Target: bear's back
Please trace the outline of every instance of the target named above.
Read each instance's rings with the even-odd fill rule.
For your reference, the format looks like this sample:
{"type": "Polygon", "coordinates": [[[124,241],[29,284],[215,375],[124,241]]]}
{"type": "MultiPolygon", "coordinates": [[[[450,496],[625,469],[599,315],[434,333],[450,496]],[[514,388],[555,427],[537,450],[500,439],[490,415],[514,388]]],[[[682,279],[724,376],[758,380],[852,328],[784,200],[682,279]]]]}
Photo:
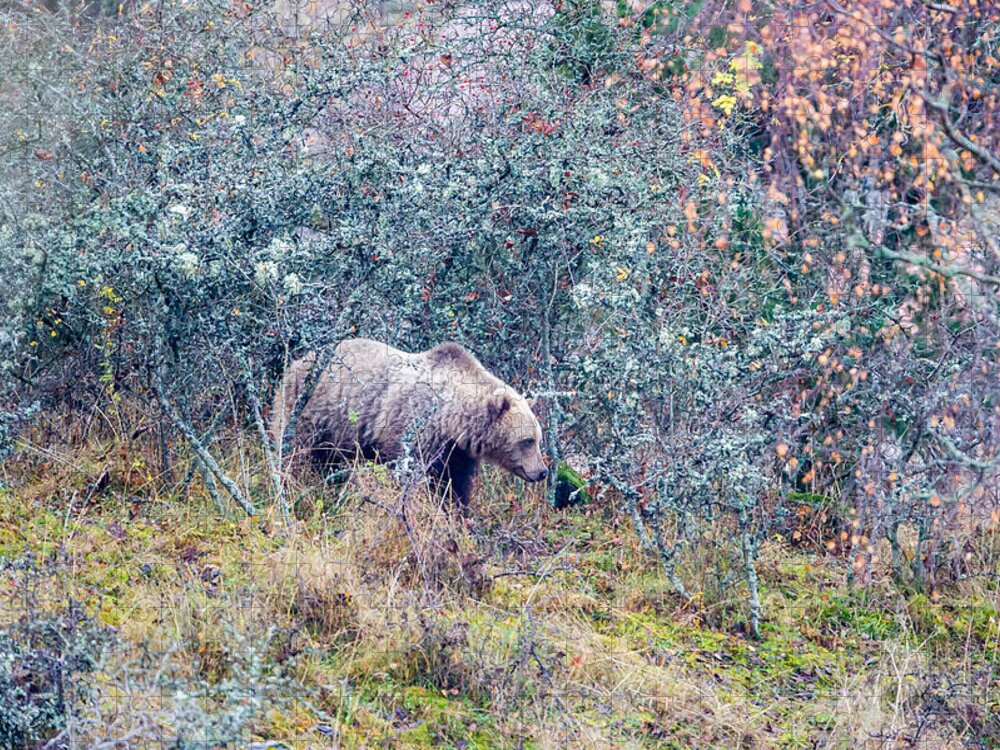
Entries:
{"type": "Polygon", "coordinates": [[[405,364],[413,365],[415,356],[382,342],[363,338],[341,340],[336,349],[336,361],[334,365],[346,368],[353,371],[374,371],[388,374],[400,368],[405,364]]]}
{"type": "Polygon", "coordinates": [[[469,372],[479,372],[485,369],[481,364],[467,349],[455,342],[444,342],[424,353],[431,367],[439,368],[452,369],[469,372]]]}

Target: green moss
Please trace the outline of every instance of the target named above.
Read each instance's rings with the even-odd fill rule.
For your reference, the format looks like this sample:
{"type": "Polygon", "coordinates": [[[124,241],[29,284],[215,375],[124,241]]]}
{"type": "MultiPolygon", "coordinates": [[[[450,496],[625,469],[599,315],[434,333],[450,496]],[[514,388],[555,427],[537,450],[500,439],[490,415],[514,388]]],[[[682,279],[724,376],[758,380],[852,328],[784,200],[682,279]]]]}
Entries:
{"type": "Polygon", "coordinates": [[[479,749],[513,747],[517,743],[507,742],[496,727],[494,718],[486,706],[482,706],[460,695],[449,695],[437,688],[403,683],[388,679],[360,686],[350,717],[343,717],[345,724],[352,723],[359,724],[358,716],[365,715],[369,726],[365,737],[372,740],[379,736],[394,747],[412,748],[462,747],[479,749]]]}
{"type": "Polygon", "coordinates": [[[935,603],[923,594],[915,594],[907,600],[906,607],[915,635],[919,638],[925,639],[939,650],[961,653],[966,647],[968,640],[981,648],[984,660],[999,661],[998,644],[1000,637],[1000,613],[995,602],[963,601],[959,604],[946,600],[935,603]]]}
{"type": "Polygon", "coordinates": [[[820,607],[816,618],[817,628],[823,631],[842,636],[863,636],[872,640],[881,641],[900,635],[900,625],[896,617],[886,610],[885,602],[871,601],[863,594],[833,595],[820,607]]]}
{"type": "Polygon", "coordinates": [[[576,471],[565,462],[561,460],[557,466],[555,485],[555,492],[554,507],[558,509],[590,502],[591,498],[586,489],[587,481],[583,475],[576,471]]]}

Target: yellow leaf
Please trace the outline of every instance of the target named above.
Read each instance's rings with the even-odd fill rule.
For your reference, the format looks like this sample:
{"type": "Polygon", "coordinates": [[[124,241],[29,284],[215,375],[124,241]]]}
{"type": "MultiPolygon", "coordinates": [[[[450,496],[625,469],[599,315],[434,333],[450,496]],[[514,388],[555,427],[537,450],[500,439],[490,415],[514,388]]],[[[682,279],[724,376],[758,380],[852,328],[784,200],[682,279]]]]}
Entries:
{"type": "Polygon", "coordinates": [[[737,102],[735,96],[724,94],[715,99],[712,103],[713,106],[723,111],[726,116],[730,115],[737,102]]]}

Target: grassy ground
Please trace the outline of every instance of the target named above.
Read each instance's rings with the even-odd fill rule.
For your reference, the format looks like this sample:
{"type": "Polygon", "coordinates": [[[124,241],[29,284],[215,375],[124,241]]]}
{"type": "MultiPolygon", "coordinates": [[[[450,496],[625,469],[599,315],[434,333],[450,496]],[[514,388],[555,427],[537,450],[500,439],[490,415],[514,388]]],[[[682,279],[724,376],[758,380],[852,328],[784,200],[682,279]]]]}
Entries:
{"type": "Polygon", "coordinates": [[[604,505],[555,512],[521,488],[490,482],[467,521],[444,511],[418,492],[407,498],[402,515],[399,492],[380,471],[361,471],[357,488],[299,492],[296,527],[286,532],[274,517],[224,518],[195,482],[181,496],[146,479],[142,468],[123,460],[100,492],[89,490],[108,453],[54,463],[47,460],[9,477],[0,497],[0,560],[8,562],[0,595],[0,617],[8,626],[26,613],[58,611],[73,599],[115,635],[107,656],[91,676],[89,743],[130,734],[128,746],[163,747],[186,715],[204,736],[190,738],[186,748],[280,742],[289,747],[618,748],[1000,747],[1000,632],[997,539],[984,542],[993,574],[929,596],[899,590],[879,578],[863,589],[848,589],[841,561],[773,539],[761,559],[765,612],[761,641],[745,638],[740,587],[708,585],[727,573],[710,546],[686,561],[686,575],[709,593],[687,605],[671,594],[654,561],[639,552],[631,528],[604,505]],[[229,724],[211,718],[213,711],[237,717],[229,724]]]}

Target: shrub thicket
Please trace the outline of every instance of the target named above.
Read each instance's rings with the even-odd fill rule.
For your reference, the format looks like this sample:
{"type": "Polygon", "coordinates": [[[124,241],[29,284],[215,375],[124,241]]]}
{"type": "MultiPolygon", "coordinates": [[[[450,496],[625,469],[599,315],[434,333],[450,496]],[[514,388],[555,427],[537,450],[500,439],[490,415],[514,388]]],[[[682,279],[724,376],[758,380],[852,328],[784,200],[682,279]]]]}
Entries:
{"type": "MultiPolygon", "coordinates": [[[[68,14],[5,13],[1,52],[6,201],[0,208],[0,283],[10,290],[0,336],[4,397],[11,414],[38,401],[52,414],[103,406],[107,427],[132,436],[152,419],[118,407],[124,401],[154,406],[163,430],[197,442],[205,473],[227,483],[201,436],[232,420],[252,426],[278,373],[293,355],[357,333],[415,350],[447,338],[465,343],[501,376],[541,398],[551,457],[567,457],[594,480],[593,494],[621,495],[645,546],[659,554],[680,594],[690,595],[675,563],[711,524],[733,531],[720,543],[746,574],[753,631],[759,622],[754,562],[759,545],[796,497],[831,497],[848,509],[830,545],[849,553],[853,570],[869,570],[878,538],[889,538],[896,560],[903,523],[919,530],[913,577],[922,585],[947,529],[987,494],[983,482],[996,473],[996,298],[982,294],[986,309],[961,303],[956,291],[855,237],[870,205],[855,192],[838,221],[789,235],[790,212],[829,212],[825,203],[790,203],[762,166],[770,156],[758,147],[772,115],[760,95],[778,64],[756,45],[722,33],[722,50],[705,55],[694,42],[668,64],[651,56],[656,38],[678,45],[678,26],[623,7],[615,19],[588,2],[566,2],[549,9],[501,2],[426,8],[391,22],[354,5],[317,20],[226,3],[163,2],[121,11],[93,26],[68,14]],[[694,70],[703,86],[713,70],[714,100],[689,82],[694,70]]],[[[229,487],[251,512],[254,501],[229,487]]]]}

